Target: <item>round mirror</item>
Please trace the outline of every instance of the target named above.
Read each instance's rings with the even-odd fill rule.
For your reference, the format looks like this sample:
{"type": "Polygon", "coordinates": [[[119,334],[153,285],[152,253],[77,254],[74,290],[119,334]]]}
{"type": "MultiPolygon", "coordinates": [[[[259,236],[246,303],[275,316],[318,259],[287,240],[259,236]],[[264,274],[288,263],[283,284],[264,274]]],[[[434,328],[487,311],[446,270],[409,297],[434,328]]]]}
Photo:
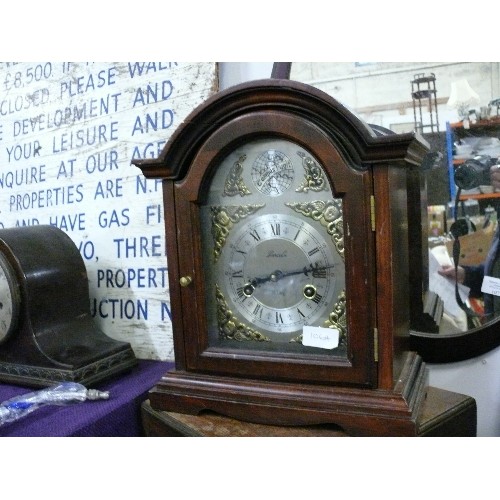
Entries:
{"type": "Polygon", "coordinates": [[[418,133],[429,143],[429,154],[421,169],[421,215],[425,242],[410,242],[421,259],[421,270],[410,269],[412,320],[410,336],[412,349],[417,351],[425,361],[433,363],[455,362],[480,355],[500,345],[500,296],[500,261],[498,267],[495,260],[498,237],[497,223],[500,206],[500,172],[495,180],[490,174],[500,162],[500,62],[463,63],[385,62],[298,63],[275,63],[272,76],[300,81],[319,88],[339,101],[372,127],[375,134],[418,133]]]}

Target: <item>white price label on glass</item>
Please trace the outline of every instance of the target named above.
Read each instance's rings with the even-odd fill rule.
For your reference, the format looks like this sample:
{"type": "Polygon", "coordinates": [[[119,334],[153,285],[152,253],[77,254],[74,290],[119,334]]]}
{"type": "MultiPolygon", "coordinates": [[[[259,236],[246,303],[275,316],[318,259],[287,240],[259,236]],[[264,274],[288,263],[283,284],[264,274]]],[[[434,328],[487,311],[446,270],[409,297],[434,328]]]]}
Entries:
{"type": "Polygon", "coordinates": [[[491,294],[496,296],[500,296],[500,279],[489,276],[484,276],[481,289],[482,292],[485,293],[491,294]]]}
{"type": "Polygon", "coordinates": [[[338,347],[339,343],[339,330],[337,329],[326,328],[307,326],[303,326],[303,337],[302,342],[304,346],[317,347],[327,349],[332,349],[338,347]]]}

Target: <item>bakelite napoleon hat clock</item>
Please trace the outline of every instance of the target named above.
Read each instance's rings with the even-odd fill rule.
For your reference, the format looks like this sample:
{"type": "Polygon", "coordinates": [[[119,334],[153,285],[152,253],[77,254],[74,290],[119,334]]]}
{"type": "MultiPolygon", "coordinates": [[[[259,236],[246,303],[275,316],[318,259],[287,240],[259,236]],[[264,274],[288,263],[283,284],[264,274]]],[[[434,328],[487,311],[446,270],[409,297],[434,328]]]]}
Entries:
{"type": "Polygon", "coordinates": [[[133,161],[148,178],[163,178],[166,239],[176,367],[160,380],[149,395],[152,408],[195,414],[207,409],[242,420],[279,425],[334,423],[356,435],[414,435],[419,431],[416,418],[426,391],[425,367],[418,355],[408,350],[410,311],[409,275],[413,257],[409,252],[410,240],[421,240],[421,226],[412,204],[420,189],[413,181],[427,149],[424,141],[412,134],[381,136],[327,94],[302,83],[271,78],[239,85],[216,94],[198,108],[179,126],[157,159],[133,161]]]}
{"type": "Polygon", "coordinates": [[[73,381],[88,385],[92,385],[128,370],[137,364],[137,360],[129,343],[115,340],[105,335],[96,325],[90,312],[88,279],[84,262],[76,245],[66,233],[52,225],[37,225],[16,227],[0,230],[0,381],[30,386],[44,387],[62,381],[73,381]]]}

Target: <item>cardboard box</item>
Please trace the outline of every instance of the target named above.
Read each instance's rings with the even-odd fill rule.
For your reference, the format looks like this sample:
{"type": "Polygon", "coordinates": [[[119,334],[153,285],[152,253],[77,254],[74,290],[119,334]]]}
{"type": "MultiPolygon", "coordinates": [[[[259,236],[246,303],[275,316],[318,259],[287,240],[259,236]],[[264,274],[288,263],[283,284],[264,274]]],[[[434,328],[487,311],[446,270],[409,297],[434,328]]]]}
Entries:
{"type": "MultiPolygon", "coordinates": [[[[491,244],[494,233],[494,225],[490,224],[486,229],[481,229],[467,235],[459,237],[460,245],[459,265],[478,265],[485,261],[491,244]]],[[[453,241],[448,241],[446,245],[449,255],[453,256],[453,241]]]]}

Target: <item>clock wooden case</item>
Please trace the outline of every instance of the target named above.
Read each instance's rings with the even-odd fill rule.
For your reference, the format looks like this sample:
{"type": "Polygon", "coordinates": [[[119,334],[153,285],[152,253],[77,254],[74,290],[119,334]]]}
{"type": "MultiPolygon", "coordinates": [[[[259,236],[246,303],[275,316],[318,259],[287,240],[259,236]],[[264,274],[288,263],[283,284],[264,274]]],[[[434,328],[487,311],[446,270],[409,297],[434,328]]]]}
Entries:
{"type": "Polygon", "coordinates": [[[148,395],[154,409],[196,414],[207,410],[248,421],[278,425],[337,424],[353,435],[417,435],[418,416],[427,386],[425,365],[416,353],[409,351],[410,295],[411,241],[421,241],[422,227],[418,219],[418,170],[427,151],[426,143],[415,134],[380,135],[334,99],[314,87],[288,80],[266,79],[239,85],[216,94],[199,107],[179,126],[157,159],[133,161],[147,178],[163,178],[166,240],[176,368],[164,375],[148,395]]]}

